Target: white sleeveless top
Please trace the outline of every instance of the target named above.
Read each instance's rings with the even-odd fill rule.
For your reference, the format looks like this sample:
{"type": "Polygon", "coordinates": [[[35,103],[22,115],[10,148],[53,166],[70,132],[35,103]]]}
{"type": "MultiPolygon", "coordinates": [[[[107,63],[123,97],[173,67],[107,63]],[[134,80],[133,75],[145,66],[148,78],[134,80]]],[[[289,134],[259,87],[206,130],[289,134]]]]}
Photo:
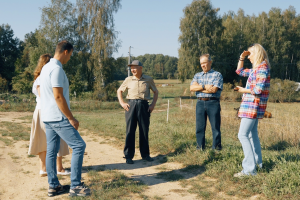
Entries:
{"type": "Polygon", "coordinates": [[[36,103],[37,101],[36,108],[37,109],[41,109],[41,105],[40,101],[41,103],[40,97],[38,93],[37,86],[40,86],[40,76],[34,81],[32,89],[32,93],[34,93],[36,97],[36,103]]]}

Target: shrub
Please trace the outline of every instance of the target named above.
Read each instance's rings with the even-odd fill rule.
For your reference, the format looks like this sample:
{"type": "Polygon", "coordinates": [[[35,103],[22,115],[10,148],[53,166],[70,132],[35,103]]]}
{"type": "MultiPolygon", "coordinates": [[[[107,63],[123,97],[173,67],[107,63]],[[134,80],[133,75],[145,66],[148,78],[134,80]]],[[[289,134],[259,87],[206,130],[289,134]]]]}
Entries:
{"type": "Polygon", "coordinates": [[[274,102],[292,102],[296,100],[299,95],[299,93],[300,92],[296,91],[298,86],[296,83],[296,82],[288,80],[282,80],[277,78],[275,79],[271,79],[270,93],[269,100],[269,101],[274,102]]]}
{"type": "Polygon", "coordinates": [[[0,91],[1,93],[6,91],[8,89],[7,84],[8,86],[7,81],[6,79],[1,77],[1,74],[0,76],[0,91]]]}
{"type": "Polygon", "coordinates": [[[110,101],[117,100],[117,93],[116,95],[117,90],[119,87],[120,86],[118,81],[114,81],[114,82],[107,84],[106,86],[94,91],[96,98],[96,99],[104,101],[110,101]]]}
{"type": "Polygon", "coordinates": [[[237,101],[241,100],[241,98],[242,94],[233,90],[234,87],[233,84],[229,83],[224,83],[223,86],[223,91],[222,91],[220,99],[224,101],[237,101]]]}

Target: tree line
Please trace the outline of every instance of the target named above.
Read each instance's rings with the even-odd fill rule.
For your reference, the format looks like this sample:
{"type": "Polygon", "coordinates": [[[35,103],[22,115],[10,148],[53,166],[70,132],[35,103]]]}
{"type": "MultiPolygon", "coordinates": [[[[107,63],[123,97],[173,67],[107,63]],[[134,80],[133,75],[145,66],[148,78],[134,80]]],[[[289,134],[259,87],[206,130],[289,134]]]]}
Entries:
{"type": "MultiPolygon", "coordinates": [[[[72,58],[64,67],[70,82],[71,93],[79,93],[83,91],[92,91],[97,93],[101,96],[106,95],[110,89],[114,89],[119,86],[113,80],[123,80],[127,75],[128,57],[113,58],[113,53],[117,51],[121,44],[114,26],[114,15],[121,7],[120,0],[78,0],[75,5],[66,0],[51,0],[50,4],[41,8],[42,14],[39,28],[25,35],[24,42],[14,37],[13,29],[7,24],[0,25],[0,92],[13,90],[18,92],[27,93],[31,91],[34,70],[40,55],[47,53],[54,55],[55,47],[58,42],[65,39],[70,41],[74,46],[72,58]]],[[[292,6],[283,11],[278,8],[272,8],[268,13],[263,12],[258,15],[246,15],[242,9],[235,13],[231,11],[220,17],[218,8],[214,8],[209,0],[195,0],[183,9],[184,15],[180,22],[180,29],[181,33],[179,37],[180,46],[179,53],[179,58],[158,54],[146,54],[142,56],[132,57],[131,61],[138,58],[143,64],[145,73],[156,79],[178,78],[183,81],[192,77],[196,72],[201,71],[199,56],[204,53],[212,54],[213,68],[222,73],[225,82],[239,81],[240,77],[234,74],[240,53],[253,43],[261,43],[268,53],[271,64],[271,70],[272,78],[286,79],[299,82],[300,58],[300,17],[292,6]]],[[[244,66],[251,67],[251,63],[247,59],[244,66]]]]}
{"type": "MultiPolygon", "coordinates": [[[[201,54],[208,53],[212,55],[213,64],[213,68],[222,73],[225,82],[232,82],[241,78],[234,74],[240,54],[252,44],[257,43],[261,44],[267,51],[271,65],[271,72],[272,78],[288,79],[294,81],[300,81],[300,15],[296,13],[295,7],[291,6],[285,10],[278,8],[273,8],[268,12],[263,12],[258,15],[246,15],[242,9],[235,13],[231,11],[221,16],[218,8],[214,8],[210,0],[195,0],[183,10],[184,16],[180,22],[180,27],[181,33],[179,37],[180,46],[179,53],[178,70],[180,79],[183,81],[188,78],[192,78],[195,73],[202,70],[199,63],[199,57],[201,54]]],[[[251,69],[251,64],[248,60],[245,65],[251,69]]]]}

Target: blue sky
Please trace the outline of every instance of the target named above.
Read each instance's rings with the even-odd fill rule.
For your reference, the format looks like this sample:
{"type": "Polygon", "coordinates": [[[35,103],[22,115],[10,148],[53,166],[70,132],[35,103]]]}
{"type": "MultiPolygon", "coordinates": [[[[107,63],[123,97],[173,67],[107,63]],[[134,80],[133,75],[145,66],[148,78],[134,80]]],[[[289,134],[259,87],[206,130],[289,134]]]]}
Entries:
{"type": "MultiPolygon", "coordinates": [[[[179,46],[178,39],[180,32],[179,28],[180,20],[183,16],[182,10],[193,0],[121,0],[122,8],[115,15],[115,29],[119,32],[118,39],[122,41],[122,47],[120,47],[118,53],[114,53],[114,57],[124,56],[128,55],[129,46],[133,47],[131,51],[133,56],[143,55],[147,53],[154,54],[160,53],[171,56],[178,56],[178,50],[179,46]]],[[[0,24],[9,24],[18,38],[23,40],[25,34],[35,30],[39,27],[41,16],[41,7],[49,5],[50,0],[0,0],[0,24]]],[[[295,7],[297,14],[300,14],[300,0],[254,0],[250,1],[238,0],[211,0],[212,4],[215,8],[220,8],[219,14],[222,15],[230,10],[236,13],[241,7],[247,15],[257,15],[263,11],[267,12],[273,7],[281,8],[283,10],[287,9],[290,5],[295,7]]],[[[73,4],[77,0],[68,0],[73,4]]]]}

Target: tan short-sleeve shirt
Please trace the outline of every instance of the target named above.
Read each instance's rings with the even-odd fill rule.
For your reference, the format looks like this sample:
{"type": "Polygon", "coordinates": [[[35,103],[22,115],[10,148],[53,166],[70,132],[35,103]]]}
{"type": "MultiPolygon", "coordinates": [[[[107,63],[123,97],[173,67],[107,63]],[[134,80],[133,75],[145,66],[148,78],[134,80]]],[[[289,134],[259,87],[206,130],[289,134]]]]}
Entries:
{"type": "Polygon", "coordinates": [[[127,77],[122,84],[119,89],[123,92],[127,90],[125,89],[128,89],[128,93],[126,97],[128,99],[135,99],[150,100],[150,88],[153,92],[157,91],[157,89],[152,78],[149,76],[142,74],[141,78],[139,79],[138,79],[134,76],[127,77]]]}

